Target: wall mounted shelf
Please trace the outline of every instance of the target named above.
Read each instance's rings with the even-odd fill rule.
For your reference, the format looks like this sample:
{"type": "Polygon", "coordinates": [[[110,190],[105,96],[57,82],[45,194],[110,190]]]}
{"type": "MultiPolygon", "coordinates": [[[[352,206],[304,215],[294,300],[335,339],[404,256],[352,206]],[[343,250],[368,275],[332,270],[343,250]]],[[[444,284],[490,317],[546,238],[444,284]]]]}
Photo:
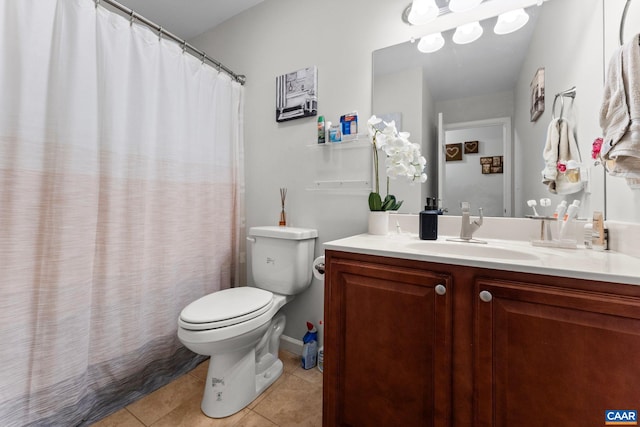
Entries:
{"type": "Polygon", "coordinates": [[[325,181],[314,181],[312,187],[307,188],[307,191],[321,191],[335,193],[343,193],[362,194],[371,192],[372,189],[370,180],[329,180],[325,181]]]}
{"type": "Polygon", "coordinates": [[[359,134],[355,137],[346,139],[343,138],[343,141],[339,142],[328,142],[321,144],[312,144],[308,145],[309,148],[326,149],[331,149],[329,150],[338,149],[347,149],[362,148],[371,147],[368,134],[359,134]]]}

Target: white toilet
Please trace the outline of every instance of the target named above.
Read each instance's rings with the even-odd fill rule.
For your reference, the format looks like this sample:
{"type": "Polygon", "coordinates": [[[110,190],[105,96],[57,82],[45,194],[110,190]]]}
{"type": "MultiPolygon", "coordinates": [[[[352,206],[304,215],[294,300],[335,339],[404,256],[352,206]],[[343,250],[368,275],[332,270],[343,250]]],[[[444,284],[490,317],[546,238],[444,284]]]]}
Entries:
{"type": "Polygon", "coordinates": [[[178,337],[185,346],[195,353],[211,356],[201,408],[206,415],[213,418],[227,417],[246,407],[282,374],[283,364],[278,358],[279,340],[285,326],[285,315],[277,312],[297,294],[305,290],[311,283],[316,230],[311,229],[273,226],[251,227],[248,238],[252,252],[251,267],[256,287],[243,287],[227,289],[207,295],[193,302],[183,309],[178,320],[178,337]]]}

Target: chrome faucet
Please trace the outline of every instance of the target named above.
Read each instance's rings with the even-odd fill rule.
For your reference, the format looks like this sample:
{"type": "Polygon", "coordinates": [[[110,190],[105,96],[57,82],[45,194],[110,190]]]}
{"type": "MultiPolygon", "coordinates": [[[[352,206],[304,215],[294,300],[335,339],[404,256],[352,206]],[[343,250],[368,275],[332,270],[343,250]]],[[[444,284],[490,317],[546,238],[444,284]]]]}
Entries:
{"type": "Polygon", "coordinates": [[[479,208],[479,219],[471,221],[470,214],[470,206],[469,202],[461,202],[462,218],[461,230],[460,235],[460,239],[466,241],[473,241],[473,234],[483,223],[483,212],[482,208],[479,208]]]}

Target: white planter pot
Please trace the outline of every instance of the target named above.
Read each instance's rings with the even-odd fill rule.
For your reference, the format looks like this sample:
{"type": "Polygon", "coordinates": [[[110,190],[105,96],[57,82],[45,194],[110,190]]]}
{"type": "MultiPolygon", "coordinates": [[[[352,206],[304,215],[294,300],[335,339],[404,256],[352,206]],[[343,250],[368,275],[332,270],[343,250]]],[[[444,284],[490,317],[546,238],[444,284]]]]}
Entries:
{"type": "Polygon", "coordinates": [[[368,228],[368,233],[374,235],[384,235],[388,234],[389,226],[389,211],[369,211],[368,228]]]}

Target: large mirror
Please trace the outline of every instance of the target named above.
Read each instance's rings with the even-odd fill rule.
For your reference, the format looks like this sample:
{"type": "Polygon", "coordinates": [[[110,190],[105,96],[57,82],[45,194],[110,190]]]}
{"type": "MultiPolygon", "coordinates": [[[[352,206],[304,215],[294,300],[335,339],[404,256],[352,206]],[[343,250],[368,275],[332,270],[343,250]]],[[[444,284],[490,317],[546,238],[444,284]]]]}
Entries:
{"type": "MultiPolygon", "coordinates": [[[[604,77],[603,50],[603,0],[550,0],[525,8],[530,18],[525,27],[511,34],[494,35],[495,17],[480,22],[484,30],[480,39],[468,44],[455,44],[452,39],[455,28],[442,32],[445,46],[435,53],[422,53],[417,48],[417,40],[375,51],[373,55],[373,113],[380,116],[398,117],[401,129],[411,133],[413,142],[421,142],[426,159],[429,179],[422,187],[394,189],[398,198],[405,200],[404,213],[415,213],[421,210],[426,196],[437,196],[451,214],[459,214],[459,201],[470,201],[474,212],[480,207],[491,216],[524,216],[534,213],[528,200],[536,200],[540,214],[550,214],[561,200],[581,200],[583,217],[594,210],[604,210],[604,173],[601,167],[594,166],[591,157],[591,144],[600,134],[598,119],[604,77]],[[563,104],[562,113],[573,125],[582,160],[582,188],[575,193],[560,195],[550,192],[548,185],[542,184],[541,173],[545,166],[543,155],[550,121],[559,115],[563,104]],[[545,97],[537,106],[540,111],[532,120],[532,82],[545,97]],[[554,95],[576,86],[576,98],[559,97],[553,113],[554,95]],[[552,206],[543,209],[538,201],[550,197],[552,206]]],[[[446,6],[446,0],[441,0],[438,5],[446,6]]]]}

